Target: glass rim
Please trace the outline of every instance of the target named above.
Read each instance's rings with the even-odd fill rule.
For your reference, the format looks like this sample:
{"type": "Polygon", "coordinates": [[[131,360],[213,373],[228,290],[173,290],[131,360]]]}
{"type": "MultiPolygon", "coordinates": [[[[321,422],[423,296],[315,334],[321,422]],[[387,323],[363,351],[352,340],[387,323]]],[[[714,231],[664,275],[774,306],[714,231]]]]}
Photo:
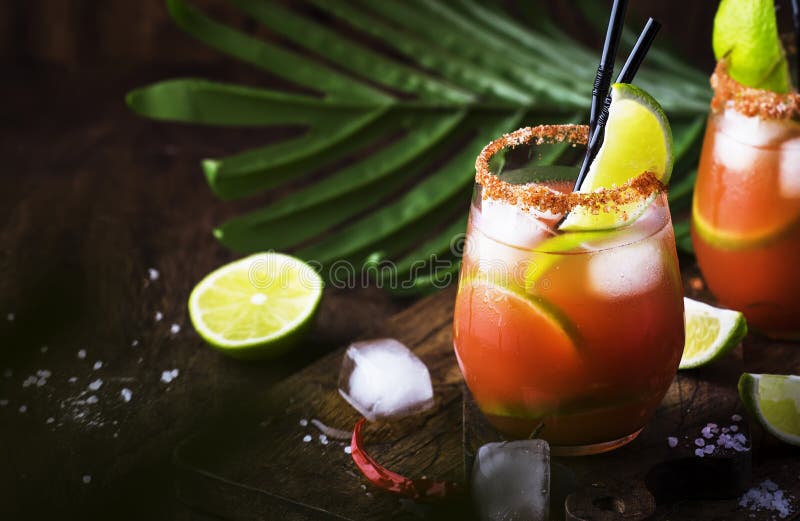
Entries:
{"type": "Polygon", "coordinates": [[[540,183],[514,184],[501,179],[491,171],[489,163],[494,155],[504,149],[512,149],[525,144],[539,145],[560,143],[565,141],[573,145],[586,145],[588,138],[588,125],[559,124],[520,128],[513,132],[505,134],[486,145],[476,159],[475,167],[476,171],[475,180],[481,187],[481,197],[491,199],[504,201],[509,204],[517,206],[524,210],[535,209],[539,211],[547,211],[557,214],[566,214],[579,206],[593,212],[613,212],[628,204],[644,200],[656,193],[667,191],[665,185],[651,172],[644,172],[621,185],[597,190],[593,192],[561,192],[540,183]]]}
{"type": "Polygon", "coordinates": [[[728,63],[726,59],[718,61],[710,80],[714,93],[711,103],[712,110],[716,113],[722,112],[727,108],[731,107],[744,116],[775,120],[800,119],[800,93],[794,90],[788,93],[778,93],[771,91],[747,86],[734,79],[728,72],[728,63]]]}

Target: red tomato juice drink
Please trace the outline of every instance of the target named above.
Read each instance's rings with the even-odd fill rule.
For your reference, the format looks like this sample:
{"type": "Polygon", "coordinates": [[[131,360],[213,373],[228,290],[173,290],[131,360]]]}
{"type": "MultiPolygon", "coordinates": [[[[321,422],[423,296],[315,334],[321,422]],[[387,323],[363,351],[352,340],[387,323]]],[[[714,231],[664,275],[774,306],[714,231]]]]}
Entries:
{"type": "Polygon", "coordinates": [[[751,327],[777,338],[800,338],[800,183],[800,97],[795,93],[783,95],[743,86],[728,76],[724,62],[719,63],[712,79],[715,91],[705,136],[693,201],[692,238],[699,266],[710,289],[723,306],[743,311],[751,327]]]}
{"type": "MultiPolygon", "coordinates": [[[[479,172],[471,209],[454,316],[454,344],[459,366],[478,406],[493,425],[508,435],[525,438],[534,432],[549,442],[555,454],[570,455],[592,454],[613,449],[633,440],[656,410],[677,371],[684,343],[683,294],[671,220],[663,185],[643,182],[635,191],[624,187],[582,197],[584,205],[612,206],[616,200],[633,201],[644,210],[628,224],[612,230],[560,232],[555,225],[575,204],[571,180],[553,179],[512,183],[490,173],[479,172]]],[[[533,129],[531,139],[581,140],[569,131],[583,127],[552,126],[533,129]]]]}

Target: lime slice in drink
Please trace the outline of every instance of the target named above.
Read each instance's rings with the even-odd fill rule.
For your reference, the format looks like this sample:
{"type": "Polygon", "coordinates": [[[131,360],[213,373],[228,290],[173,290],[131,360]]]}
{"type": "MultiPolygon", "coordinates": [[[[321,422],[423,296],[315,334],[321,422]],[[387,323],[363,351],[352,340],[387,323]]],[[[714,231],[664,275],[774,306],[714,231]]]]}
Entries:
{"type": "MultiPolygon", "coordinates": [[[[585,193],[621,185],[645,172],[650,172],[666,185],[669,181],[673,167],[672,133],[666,115],[657,101],[637,86],[617,83],[611,87],[611,103],[603,143],[591,165],[580,191],[585,193]]],[[[576,208],[568,215],[560,229],[566,231],[613,229],[630,223],[643,213],[652,202],[652,197],[647,200],[629,204],[614,211],[607,212],[603,211],[593,213],[592,209],[576,208]]]]}
{"type": "Polygon", "coordinates": [[[719,249],[732,251],[739,250],[759,248],[786,237],[800,225],[800,218],[796,218],[769,225],[759,230],[749,230],[745,232],[721,229],[713,225],[704,218],[697,202],[697,196],[695,192],[692,210],[692,226],[696,234],[708,244],[719,249]]]}
{"type": "Polygon", "coordinates": [[[740,312],[714,307],[704,303],[684,297],[685,321],[685,342],[684,351],[679,365],[679,369],[690,369],[705,365],[721,358],[738,345],[747,332],[747,326],[744,316],[740,312]]]}
{"type": "Polygon", "coordinates": [[[310,324],[322,295],[323,281],[314,269],[298,259],[278,253],[264,253],[249,256],[219,268],[204,278],[192,291],[188,302],[190,316],[195,329],[209,344],[230,356],[248,359],[269,357],[283,352],[295,343],[310,324]]]}
{"type": "Polygon", "coordinates": [[[792,445],[800,446],[800,376],[793,376],[743,373],[739,379],[738,386],[740,396],[748,412],[758,420],[766,430],[781,440],[792,445]]]}
{"type": "Polygon", "coordinates": [[[721,0],[715,17],[713,35],[713,47],[717,60],[728,59],[728,72],[732,78],[747,86],[782,93],[790,92],[791,87],[787,61],[779,37],[777,26],[774,0],[721,0]]]}

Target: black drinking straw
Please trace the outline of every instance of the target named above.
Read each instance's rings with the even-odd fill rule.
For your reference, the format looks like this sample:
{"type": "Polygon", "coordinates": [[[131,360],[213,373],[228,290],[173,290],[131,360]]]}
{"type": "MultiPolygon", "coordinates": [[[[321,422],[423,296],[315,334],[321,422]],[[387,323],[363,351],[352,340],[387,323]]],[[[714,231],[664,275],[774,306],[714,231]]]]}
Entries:
{"type": "Polygon", "coordinates": [[[592,97],[589,124],[590,139],[595,130],[603,102],[608,94],[614,67],[614,63],[621,35],[628,0],[614,0],[607,28],[601,59],[598,67],[592,92],[592,97]]]}
{"type": "MultiPolygon", "coordinates": [[[[653,18],[649,18],[637,41],[627,59],[617,78],[616,83],[631,83],[643,61],[656,35],[662,25],[653,18]]],[[[604,134],[604,129],[607,122],[609,109],[611,102],[611,98],[608,94],[604,100],[602,109],[597,119],[597,124],[594,132],[590,132],[590,139],[587,147],[587,151],[574,187],[572,191],[579,191],[588,171],[590,166],[600,148],[604,134]]]]}
{"type": "Polygon", "coordinates": [[[796,84],[800,84],[800,0],[791,0],[792,11],[793,15],[793,27],[795,39],[795,50],[796,84]]]}

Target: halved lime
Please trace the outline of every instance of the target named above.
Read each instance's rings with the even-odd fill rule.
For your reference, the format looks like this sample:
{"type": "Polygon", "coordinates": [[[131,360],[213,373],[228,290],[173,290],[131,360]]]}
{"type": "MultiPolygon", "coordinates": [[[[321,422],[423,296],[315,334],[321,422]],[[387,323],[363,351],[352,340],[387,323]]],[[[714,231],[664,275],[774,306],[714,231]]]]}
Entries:
{"type": "Polygon", "coordinates": [[[714,20],[713,47],[717,60],[728,59],[728,72],[732,78],[747,86],[782,93],[790,92],[791,86],[787,61],[779,37],[776,19],[774,0],[721,0],[714,20]]]}
{"type": "Polygon", "coordinates": [[[684,369],[690,369],[705,365],[721,358],[738,345],[747,332],[747,326],[744,316],[740,312],[719,308],[688,298],[684,297],[685,321],[685,345],[679,368],[684,369]]]}
{"type": "Polygon", "coordinates": [[[219,268],[207,276],[195,287],[190,296],[188,305],[191,320],[198,333],[210,344],[224,353],[239,358],[262,358],[279,354],[293,345],[310,324],[321,298],[323,285],[322,279],[312,267],[296,258],[276,253],[263,253],[249,256],[219,268]]]}
{"type": "Polygon", "coordinates": [[[739,379],[738,386],[740,396],[748,412],[756,418],[766,430],[781,440],[792,445],[800,446],[800,376],[792,375],[788,376],[784,375],[760,374],[743,373],[739,379]]]}
{"type": "MultiPolygon", "coordinates": [[[[591,165],[580,191],[588,194],[602,188],[610,188],[621,185],[645,172],[653,173],[664,185],[669,182],[673,166],[672,133],[667,117],[658,102],[643,90],[632,85],[618,83],[611,87],[611,103],[603,143],[591,165]]],[[[645,211],[652,201],[652,197],[645,201],[639,201],[613,211],[593,213],[592,209],[576,208],[566,218],[560,229],[566,231],[614,229],[633,221],[645,211]]]]}

